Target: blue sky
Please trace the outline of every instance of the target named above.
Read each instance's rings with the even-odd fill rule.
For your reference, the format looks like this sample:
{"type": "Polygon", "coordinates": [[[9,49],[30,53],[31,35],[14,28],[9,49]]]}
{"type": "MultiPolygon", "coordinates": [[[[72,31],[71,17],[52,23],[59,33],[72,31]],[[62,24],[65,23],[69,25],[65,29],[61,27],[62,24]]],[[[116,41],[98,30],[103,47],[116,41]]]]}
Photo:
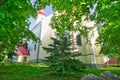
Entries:
{"type": "MultiPolygon", "coordinates": [[[[45,9],[46,16],[51,15],[49,14],[53,13],[52,6],[46,6],[45,9]]],[[[33,5],[36,0],[30,0],[32,4],[33,5]]]]}
{"type": "Polygon", "coordinates": [[[48,16],[53,13],[52,6],[46,6],[44,10],[46,14],[46,16],[48,16]]]}

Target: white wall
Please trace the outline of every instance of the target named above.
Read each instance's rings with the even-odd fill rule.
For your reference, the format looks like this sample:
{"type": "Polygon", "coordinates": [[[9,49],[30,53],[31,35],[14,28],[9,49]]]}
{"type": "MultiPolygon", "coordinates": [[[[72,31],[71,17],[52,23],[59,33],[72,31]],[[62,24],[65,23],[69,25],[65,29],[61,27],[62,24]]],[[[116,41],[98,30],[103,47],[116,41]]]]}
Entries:
{"type": "Polygon", "coordinates": [[[30,50],[30,55],[29,60],[31,61],[32,60],[36,60],[39,53],[39,59],[45,59],[43,58],[49,55],[47,54],[46,53],[45,49],[44,51],[42,47],[47,47],[49,43],[50,45],[51,41],[50,37],[54,36],[54,30],[52,29],[51,28],[49,25],[51,17],[53,16],[51,15],[47,17],[45,17],[41,19],[38,18],[36,21],[37,21],[35,26],[32,30],[32,31],[36,36],[40,38],[42,45],[40,45],[37,43],[31,40],[28,44],[29,52],[30,50]],[[36,49],[34,49],[35,47],[36,44],[36,49]],[[42,21],[41,22],[41,23],[38,22],[42,21]]]}

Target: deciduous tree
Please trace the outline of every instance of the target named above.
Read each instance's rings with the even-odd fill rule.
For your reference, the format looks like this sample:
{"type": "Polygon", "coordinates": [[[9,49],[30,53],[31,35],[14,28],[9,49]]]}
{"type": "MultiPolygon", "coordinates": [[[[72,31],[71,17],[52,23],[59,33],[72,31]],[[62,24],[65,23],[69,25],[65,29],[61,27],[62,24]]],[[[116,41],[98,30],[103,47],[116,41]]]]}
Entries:
{"type": "Polygon", "coordinates": [[[0,57],[1,57],[0,59],[3,59],[5,55],[9,54],[9,53],[14,51],[18,44],[20,44],[21,41],[22,43],[23,38],[27,40],[32,39],[34,39],[35,41],[36,38],[33,33],[29,30],[29,26],[30,24],[29,19],[31,16],[35,17],[36,15],[36,10],[32,5],[30,1],[31,0],[1,0],[0,3],[0,57]]]}
{"type": "Polygon", "coordinates": [[[82,16],[86,16],[86,19],[90,20],[94,20],[98,26],[99,36],[98,41],[100,45],[101,43],[101,53],[108,55],[109,54],[120,55],[120,37],[120,13],[119,15],[120,9],[120,1],[118,0],[41,0],[41,3],[44,5],[52,5],[54,11],[58,11],[58,13],[62,13],[65,9],[66,13],[57,17],[53,18],[52,27],[56,29],[59,32],[66,30],[66,29],[69,30],[79,31],[82,35],[87,36],[86,34],[88,31],[86,27],[81,26],[81,18],[82,16]],[[75,21],[77,25],[73,25],[75,24],[75,21]]]}

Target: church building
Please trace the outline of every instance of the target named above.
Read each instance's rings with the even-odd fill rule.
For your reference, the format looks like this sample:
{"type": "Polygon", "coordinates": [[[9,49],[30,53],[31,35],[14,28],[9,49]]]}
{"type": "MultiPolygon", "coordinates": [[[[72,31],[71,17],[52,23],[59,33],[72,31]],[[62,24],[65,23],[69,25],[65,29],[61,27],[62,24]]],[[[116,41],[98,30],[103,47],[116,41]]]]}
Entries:
{"type": "MultiPolygon", "coordinates": [[[[36,20],[35,26],[32,28],[32,32],[41,40],[41,44],[43,45],[40,45],[40,43],[37,43],[31,40],[28,44],[29,55],[27,59],[27,61],[34,62],[36,62],[41,61],[45,59],[45,57],[49,56],[49,54],[47,54],[47,52],[41,47],[46,47],[52,42],[50,38],[51,37],[55,37],[55,30],[53,30],[49,24],[50,22],[50,20],[52,16],[52,14],[48,16],[46,16],[46,14],[44,10],[45,9],[43,9],[38,12],[38,16],[36,20]]],[[[91,29],[88,34],[89,35],[88,39],[89,37],[89,41],[90,42],[86,43],[86,39],[85,38],[81,36],[82,37],[77,36],[80,35],[76,32],[73,33],[74,37],[73,36],[74,40],[74,43],[76,48],[81,52],[81,56],[76,58],[83,62],[87,64],[100,64],[100,65],[104,64],[103,57],[103,55],[99,54],[100,50],[100,45],[96,45],[96,40],[99,35],[98,34],[97,28],[94,23],[94,21],[85,21],[83,20],[81,24],[87,26],[91,28],[91,29]]]]}

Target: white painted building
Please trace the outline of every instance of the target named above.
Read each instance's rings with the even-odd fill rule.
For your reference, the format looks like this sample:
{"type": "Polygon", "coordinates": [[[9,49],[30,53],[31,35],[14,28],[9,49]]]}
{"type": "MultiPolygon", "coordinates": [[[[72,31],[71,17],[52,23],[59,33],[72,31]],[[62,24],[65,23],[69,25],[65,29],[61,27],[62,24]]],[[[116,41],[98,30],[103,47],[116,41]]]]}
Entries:
{"type": "Polygon", "coordinates": [[[49,25],[50,20],[52,16],[53,15],[50,15],[46,17],[45,14],[44,10],[40,10],[38,13],[38,17],[37,17],[35,26],[33,27],[32,31],[39,39],[40,37],[41,43],[43,45],[38,44],[40,43],[35,43],[35,42],[31,40],[28,44],[29,52],[30,52],[29,61],[37,61],[45,59],[43,58],[47,56],[48,56],[48,55],[42,47],[45,46],[43,47],[47,47],[47,45],[51,42],[50,37],[54,36],[54,29],[53,31],[49,25]]]}
{"type": "MultiPolygon", "coordinates": [[[[43,46],[46,47],[51,43],[50,37],[54,37],[55,35],[54,36],[55,31],[52,29],[51,28],[49,25],[50,20],[52,16],[52,15],[46,17],[44,11],[45,10],[42,10],[38,12],[38,17],[36,21],[36,23],[32,30],[33,33],[39,38],[40,38],[42,45],[38,45],[40,44],[34,42],[31,40],[28,45],[29,50],[30,54],[29,59],[28,57],[28,61],[37,61],[45,59],[45,57],[49,56],[46,52],[46,51],[42,49],[43,46]]],[[[86,43],[86,39],[81,36],[81,39],[79,39],[81,44],[80,45],[76,42],[78,41],[77,38],[78,33],[76,33],[78,32],[74,33],[75,47],[77,47],[77,51],[78,50],[83,54],[79,57],[76,57],[85,63],[88,64],[102,64],[104,63],[103,58],[103,56],[99,54],[100,50],[100,45],[96,45],[96,40],[98,36],[97,28],[95,27],[94,22],[95,21],[85,21],[83,20],[81,24],[84,25],[85,25],[91,28],[91,29],[88,34],[89,36],[89,43],[86,43]]]]}

